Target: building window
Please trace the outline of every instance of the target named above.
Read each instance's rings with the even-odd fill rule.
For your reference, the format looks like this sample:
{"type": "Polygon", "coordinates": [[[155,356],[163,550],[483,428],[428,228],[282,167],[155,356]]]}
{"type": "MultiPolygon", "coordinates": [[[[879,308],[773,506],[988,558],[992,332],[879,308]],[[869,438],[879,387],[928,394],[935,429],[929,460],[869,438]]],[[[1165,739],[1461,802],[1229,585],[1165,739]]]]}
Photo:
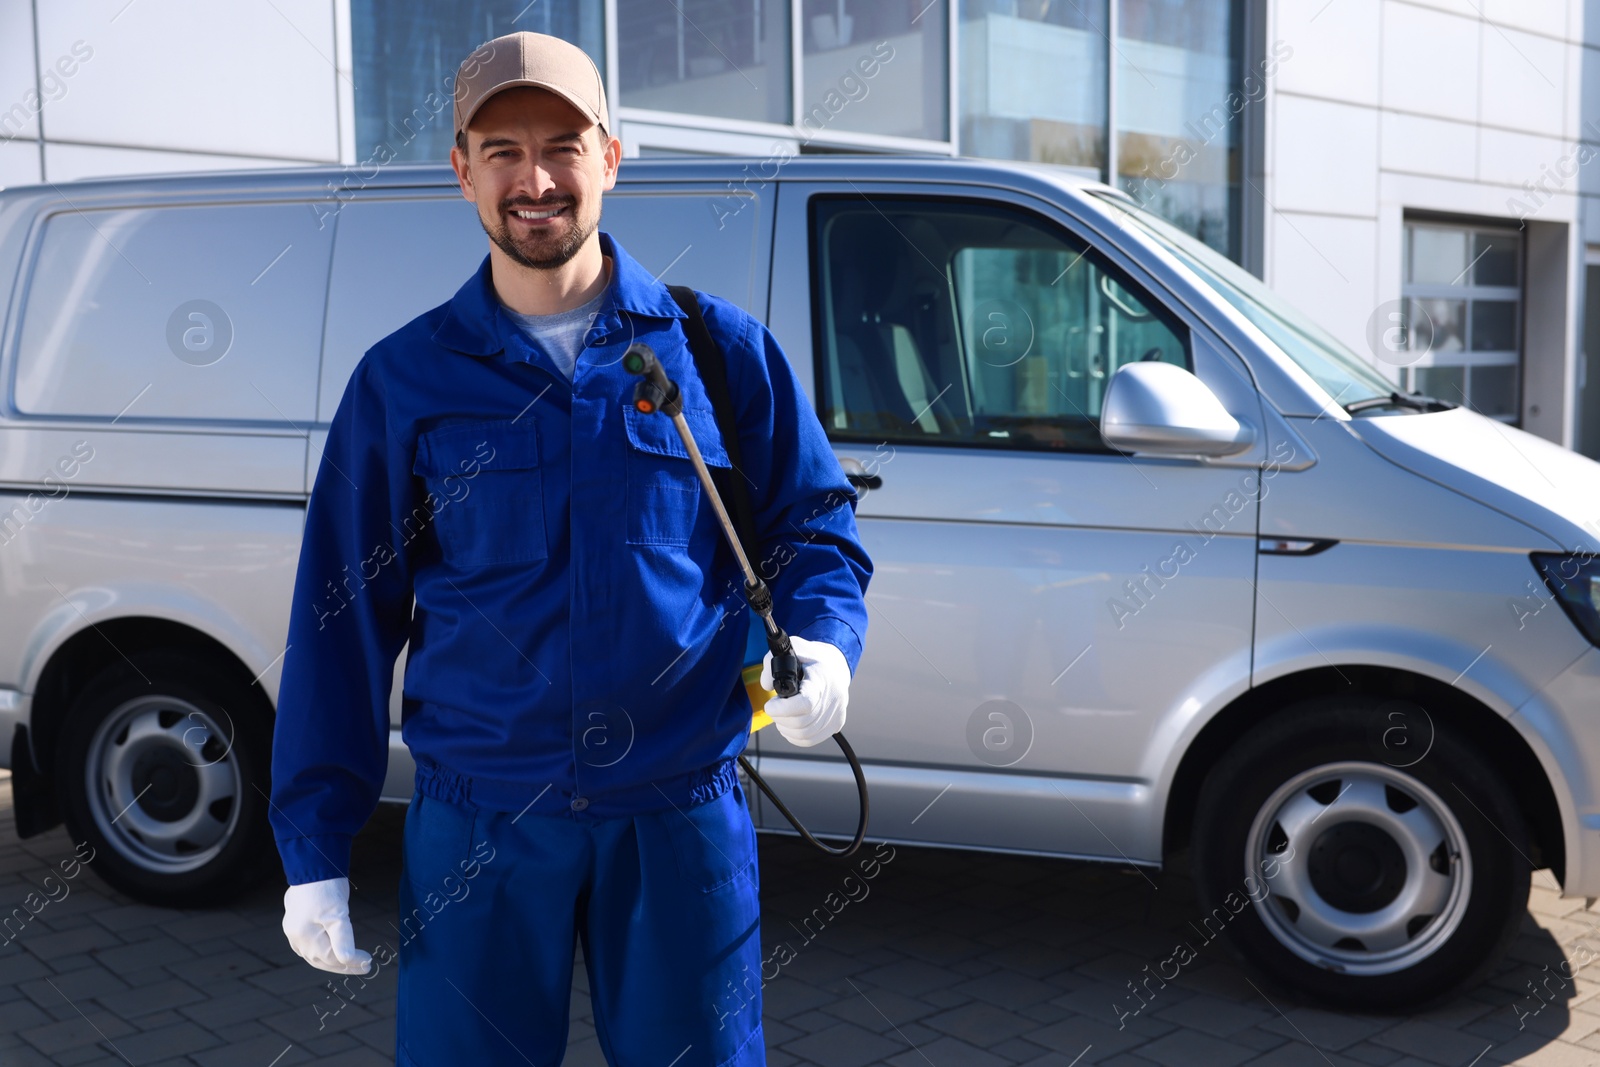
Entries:
{"type": "Polygon", "coordinates": [[[781,0],[617,0],[620,97],[622,105],[658,111],[791,124],[789,5],[781,0]]]}
{"type": "Polygon", "coordinates": [[[1240,0],[961,0],[960,47],[961,152],[968,155],[1041,161],[1092,169],[1134,196],[1136,200],[1236,261],[1242,256],[1242,153],[1245,108],[1264,96],[1266,67],[1244,78],[1245,4],[1240,0]]]}
{"type": "Polygon", "coordinates": [[[1521,312],[1521,239],[1515,230],[1408,221],[1405,226],[1405,256],[1403,294],[1407,311],[1407,348],[1413,359],[1404,369],[1404,388],[1471,407],[1480,413],[1515,424],[1519,407],[1521,312]]]}
{"type": "Polygon", "coordinates": [[[1106,84],[1106,0],[1080,0],[1076,3],[1052,3],[1047,0],[960,0],[960,149],[964,154],[994,158],[1032,160],[1101,170],[1105,163],[1107,107],[1106,84]]]}
{"type": "Polygon", "coordinates": [[[947,140],[948,65],[947,19],[942,5],[919,9],[920,5],[892,4],[877,0],[802,0],[803,87],[799,123],[810,137],[825,129],[936,140],[947,140]]]}
{"type": "Polygon", "coordinates": [[[351,0],[353,60],[355,80],[357,162],[443,162],[453,145],[453,95],[455,74],[462,60],[485,41],[512,32],[526,30],[554,35],[581,46],[604,72],[603,6],[590,0],[541,0],[533,5],[524,0],[415,0],[380,5],[377,0],[351,0]]]}
{"type": "Polygon", "coordinates": [[[1235,0],[1117,0],[1114,126],[1117,138],[1116,183],[1144,205],[1234,260],[1240,259],[1242,192],[1239,181],[1242,113],[1250,97],[1241,90],[1243,4],[1235,0]]]}

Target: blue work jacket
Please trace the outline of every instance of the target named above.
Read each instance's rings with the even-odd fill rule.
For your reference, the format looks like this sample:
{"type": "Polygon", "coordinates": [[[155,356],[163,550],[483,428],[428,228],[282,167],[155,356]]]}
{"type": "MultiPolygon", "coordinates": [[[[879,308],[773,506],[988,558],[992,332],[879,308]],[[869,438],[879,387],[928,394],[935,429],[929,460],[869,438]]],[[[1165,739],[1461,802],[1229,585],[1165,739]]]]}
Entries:
{"type": "MultiPolygon", "coordinates": [[[[387,768],[390,690],[396,657],[409,639],[402,699],[402,736],[417,765],[415,787],[425,794],[534,817],[602,818],[699,803],[728,790],[749,736],[751,705],[740,680],[750,621],[738,569],[670,417],[632,408],[635,378],[620,361],[635,340],[650,345],[684,396],[685,418],[708,465],[728,468],[729,458],[669,292],[604,232],[599,233],[614,272],[570,382],[508,317],[493,290],[488,257],[451,300],[421,315],[370,348],[355,367],[331,423],[307,509],[274,731],[270,819],[290,885],[347,875],[351,842],[376,807],[387,768]]],[[[704,319],[724,352],[738,418],[743,470],[762,543],[755,564],[773,592],[775,618],[792,634],[837,645],[855,671],[866,630],[865,591],[873,566],[857,538],[856,497],[791,366],[766,327],[724,299],[701,296],[704,319]]]]}

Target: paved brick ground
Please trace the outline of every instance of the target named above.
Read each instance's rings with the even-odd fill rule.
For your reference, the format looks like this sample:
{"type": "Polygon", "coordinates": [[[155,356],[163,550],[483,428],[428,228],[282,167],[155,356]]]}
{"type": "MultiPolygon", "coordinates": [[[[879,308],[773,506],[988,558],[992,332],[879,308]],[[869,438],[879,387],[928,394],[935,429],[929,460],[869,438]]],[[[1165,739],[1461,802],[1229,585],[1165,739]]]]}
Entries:
{"type": "MultiPolygon", "coordinates": [[[[792,839],[762,837],[763,929],[768,955],[786,940],[795,956],[765,988],[769,1065],[965,1067],[1112,1065],[1127,1067],[1348,1067],[1352,1065],[1600,1065],[1600,910],[1556,898],[1548,872],[1539,872],[1522,936],[1497,976],[1445,1008],[1408,1018],[1329,1013],[1255,984],[1213,944],[1122,1028],[1115,1004],[1132,1007],[1126,984],[1194,935],[1191,886],[1178,869],[1153,878],[1096,865],[901,848],[860,895],[809,937],[797,925],[841,885],[847,870],[816,861],[792,839]],[[1566,957],[1577,978],[1562,983],[1555,968],[1566,957]],[[1538,981],[1547,992],[1540,1001],[1528,989],[1538,981]]],[[[291,1064],[372,1065],[393,1063],[394,968],[386,969],[319,1029],[319,1005],[328,1010],[327,978],[292,955],[279,929],[282,885],[268,885],[226,909],[177,912],[138,905],[100,883],[90,867],[0,950],[0,1064],[287,1067],[291,1064]]],[[[392,939],[404,809],[384,806],[355,845],[353,910],[360,945],[392,939]]],[[[11,829],[10,784],[0,771],[0,915],[7,914],[73,851],[64,829],[19,843],[11,829]]],[[[569,1066],[601,1065],[580,966],[573,1001],[569,1066]]]]}

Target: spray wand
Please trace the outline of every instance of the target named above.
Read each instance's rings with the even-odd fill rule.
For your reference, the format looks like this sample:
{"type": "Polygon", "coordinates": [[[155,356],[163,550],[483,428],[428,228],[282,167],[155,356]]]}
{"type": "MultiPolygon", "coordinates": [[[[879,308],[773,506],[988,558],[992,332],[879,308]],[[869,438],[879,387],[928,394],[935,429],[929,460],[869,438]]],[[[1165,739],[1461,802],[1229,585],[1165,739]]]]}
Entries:
{"type": "MultiPolygon", "coordinates": [[[[772,658],[771,668],[776,695],[788,698],[797,694],[805,672],[788,635],[773,617],[771,591],[752,567],[683,414],[682,396],[677,384],[668,377],[651,347],[640,342],[630,346],[623,358],[623,366],[628,372],[642,377],[635,385],[633,406],[643,414],[664,413],[671,418],[715,512],[724,535],[744,574],[744,595],[753,612],[760,618],[772,658]]],[[[828,855],[843,857],[855,853],[865,838],[869,814],[867,786],[860,763],[841,731],[831,735],[844,754],[856,780],[860,803],[859,825],[851,844],[842,849],[834,849],[815,838],[780,800],[742,754],[738,757],[742,768],[803,838],[828,855]]],[[[752,732],[771,722],[770,717],[756,708],[752,732]]]]}

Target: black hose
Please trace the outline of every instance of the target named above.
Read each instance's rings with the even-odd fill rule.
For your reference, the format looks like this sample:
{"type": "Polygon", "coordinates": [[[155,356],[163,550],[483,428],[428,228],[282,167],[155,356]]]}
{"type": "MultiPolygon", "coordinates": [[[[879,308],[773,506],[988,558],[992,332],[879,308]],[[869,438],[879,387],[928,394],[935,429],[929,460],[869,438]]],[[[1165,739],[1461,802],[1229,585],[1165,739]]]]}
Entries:
{"type": "Polygon", "coordinates": [[[761,777],[743,754],[738,757],[739,763],[762,792],[805,840],[821,851],[831,856],[846,857],[856,852],[865,839],[869,817],[869,798],[864,774],[856,754],[842,733],[836,733],[831,736],[843,752],[855,777],[858,790],[860,816],[857,830],[851,843],[843,849],[832,848],[814,837],[790,811],[761,777]]]}

